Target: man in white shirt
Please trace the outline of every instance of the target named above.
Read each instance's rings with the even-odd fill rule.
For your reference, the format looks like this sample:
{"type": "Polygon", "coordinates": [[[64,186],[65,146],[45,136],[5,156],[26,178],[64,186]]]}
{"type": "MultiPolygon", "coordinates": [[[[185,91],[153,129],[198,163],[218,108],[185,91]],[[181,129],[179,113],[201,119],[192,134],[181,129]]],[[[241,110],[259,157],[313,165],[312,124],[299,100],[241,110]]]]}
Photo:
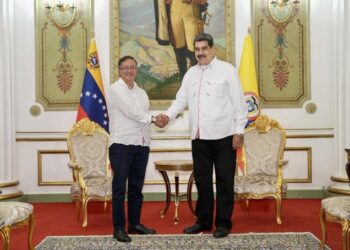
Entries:
{"type": "Polygon", "coordinates": [[[111,85],[108,94],[108,106],[110,121],[110,138],[111,144],[109,150],[109,156],[114,175],[112,185],[113,224],[114,228],[114,238],[121,242],[130,242],[131,240],[125,230],[126,223],[124,206],[126,190],[128,197],[128,233],[149,234],[156,234],[155,230],[146,227],[140,223],[140,218],[143,199],[142,189],[149,155],[151,136],[151,123],[156,121],[154,117],[149,113],[149,100],[146,92],[137,85],[135,81],[137,73],[137,62],[132,56],[125,56],[120,59],[118,63],[120,79],[111,85]],[[128,182],[128,188],[125,187],[128,182]]]}
{"type": "Polygon", "coordinates": [[[232,227],[232,217],[234,201],[234,180],[236,160],[236,149],[242,146],[244,129],[247,121],[247,108],[242,89],[236,69],[230,64],[216,58],[213,38],[210,34],[202,33],[197,35],[194,41],[195,54],[198,64],[190,68],[185,75],[180,88],[170,108],[161,117],[164,126],[171,120],[175,119],[177,115],[188,107],[191,137],[192,141],[192,154],[194,166],[194,177],[198,192],[198,198],[196,206],[196,214],[197,220],[195,224],[183,230],[185,234],[196,234],[200,232],[212,230],[214,205],[213,179],[213,165],[215,166],[216,184],[216,210],[215,223],[216,229],[212,235],[217,238],[226,237],[232,227]]]}

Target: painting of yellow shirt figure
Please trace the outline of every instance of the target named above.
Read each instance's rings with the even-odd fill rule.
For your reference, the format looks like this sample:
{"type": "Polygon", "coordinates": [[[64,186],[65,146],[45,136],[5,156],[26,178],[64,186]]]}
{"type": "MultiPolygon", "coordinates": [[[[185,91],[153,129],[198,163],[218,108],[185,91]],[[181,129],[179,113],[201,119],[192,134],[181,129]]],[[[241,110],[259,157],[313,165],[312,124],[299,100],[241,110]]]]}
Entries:
{"type": "Polygon", "coordinates": [[[208,4],[207,0],[154,0],[155,7],[156,27],[156,40],[161,45],[167,45],[171,44],[173,46],[180,75],[181,80],[186,72],[189,66],[194,66],[197,62],[194,53],[193,40],[196,35],[204,31],[204,24],[209,14],[207,10],[208,8],[208,4]]]}
{"type": "Polygon", "coordinates": [[[181,84],[182,78],[190,66],[197,63],[194,53],[193,44],[193,40],[196,35],[204,31],[209,32],[216,38],[215,46],[218,58],[226,60],[226,50],[232,50],[232,48],[226,48],[227,36],[225,32],[225,23],[227,19],[225,14],[226,0],[216,0],[214,1],[204,0],[119,0],[118,9],[119,20],[118,31],[118,41],[113,43],[119,45],[118,49],[119,53],[116,61],[120,58],[126,55],[132,55],[138,62],[138,72],[136,80],[140,87],[146,91],[149,97],[150,101],[162,101],[173,100],[181,84]]]}

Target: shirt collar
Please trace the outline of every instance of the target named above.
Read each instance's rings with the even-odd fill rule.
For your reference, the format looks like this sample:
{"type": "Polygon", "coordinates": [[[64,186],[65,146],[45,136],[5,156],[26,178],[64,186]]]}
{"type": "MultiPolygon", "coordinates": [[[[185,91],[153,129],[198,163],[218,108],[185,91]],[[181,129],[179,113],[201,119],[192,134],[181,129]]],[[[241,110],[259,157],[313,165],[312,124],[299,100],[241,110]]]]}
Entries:
{"type": "Polygon", "coordinates": [[[119,80],[123,83],[123,87],[124,86],[130,90],[133,90],[139,86],[137,84],[134,80],[134,84],[132,88],[120,77],[119,80]]]}
{"type": "Polygon", "coordinates": [[[203,65],[197,64],[199,69],[201,70],[212,69],[214,65],[217,60],[216,55],[209,64],[205,65],[203,65]]]}

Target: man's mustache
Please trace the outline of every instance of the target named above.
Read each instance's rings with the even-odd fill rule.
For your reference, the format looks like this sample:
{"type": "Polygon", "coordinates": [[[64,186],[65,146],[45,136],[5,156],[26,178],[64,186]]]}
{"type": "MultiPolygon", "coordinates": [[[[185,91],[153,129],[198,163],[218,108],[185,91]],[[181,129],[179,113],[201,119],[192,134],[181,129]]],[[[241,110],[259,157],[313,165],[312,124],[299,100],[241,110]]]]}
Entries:
{"type": "Polygon", "coordinates": [[[199,55],[196,57],[201,58],[206,57],[206,55],[199,55]]]}

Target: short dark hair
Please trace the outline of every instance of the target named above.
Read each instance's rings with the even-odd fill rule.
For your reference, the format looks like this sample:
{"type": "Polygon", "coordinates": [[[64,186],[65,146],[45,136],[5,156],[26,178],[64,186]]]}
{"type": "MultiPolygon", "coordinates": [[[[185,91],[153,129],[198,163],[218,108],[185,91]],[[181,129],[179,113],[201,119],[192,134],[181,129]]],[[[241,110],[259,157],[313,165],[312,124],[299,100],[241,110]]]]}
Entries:
{"type": "Polygon", "coordinates": [[[135,58],[129,55],[126,55],[119,59],[118,64],[118,68],[120,68],[123,62],[127,60],[129,60],[129,59],[134,61],[137,67],[137,62],[135,58]]]}
{"type": "Polygon", "coordinates": [[[213,38],[210,34],[206,33],[199,33],[199,35],[198,33],[194,39],[193,45],[195,45],[196,42],[204,41],[208,41],[207,42],[210,47],[213,47],[214,43],[214,39],[213,38]]]}

